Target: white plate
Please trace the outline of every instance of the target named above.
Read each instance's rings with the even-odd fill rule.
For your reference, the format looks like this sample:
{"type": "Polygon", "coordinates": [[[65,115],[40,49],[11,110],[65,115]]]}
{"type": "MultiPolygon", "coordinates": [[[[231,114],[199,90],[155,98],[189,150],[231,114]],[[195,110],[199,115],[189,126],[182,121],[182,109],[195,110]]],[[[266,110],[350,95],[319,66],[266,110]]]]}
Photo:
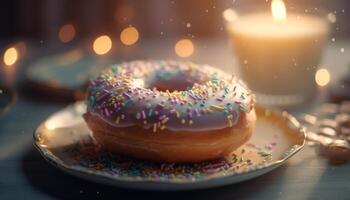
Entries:
{"type": "Polygon", "coordinates": [[[304,130],[296,119],[287,113],[280,113],[257,107],[257,126],[252,138],[244,145],[224,159],[208,162],[204,162],[193,164],[159,164],[141,161],[112,154],[98,149],[92,136],[81,116],[85,111],[85,104],[77,103],[54,114],[42,123],[34,133],[34,144],[46,160],[67,173],[86,179],[106,184],[127,188],[155,190],[186,190],[215,187],[240,182],[260,176],[280,166],[303,147],[305,142],[305,134],[304,130]]]}

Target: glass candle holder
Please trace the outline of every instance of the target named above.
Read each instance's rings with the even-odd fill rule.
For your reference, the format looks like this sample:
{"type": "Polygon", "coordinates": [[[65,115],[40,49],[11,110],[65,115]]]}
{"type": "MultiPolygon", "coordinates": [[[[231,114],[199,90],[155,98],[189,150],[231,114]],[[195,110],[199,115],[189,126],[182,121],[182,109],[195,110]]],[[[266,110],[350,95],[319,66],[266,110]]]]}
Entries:
{"type": "MultiPolygon", "coordinates": [[[[325,17],[319,15],[315,15],[295,12],[286,14],[285,10],[280,10],[274,11],[272,5],[272,12],[260,12],[249,10],[240,11],[229,9],[224,11],[223,16],[225,21],[226,27],[239,67],[242,78],[257,96],[258,103],[269,106],[287,107],[303,104],[316,95],[317,88],[314,77],[320,62],[323,48],[329,32],[329,24],[325,17]]],[[[277,9],[284,9],[279,7],[277,5],[277,9]]]]}

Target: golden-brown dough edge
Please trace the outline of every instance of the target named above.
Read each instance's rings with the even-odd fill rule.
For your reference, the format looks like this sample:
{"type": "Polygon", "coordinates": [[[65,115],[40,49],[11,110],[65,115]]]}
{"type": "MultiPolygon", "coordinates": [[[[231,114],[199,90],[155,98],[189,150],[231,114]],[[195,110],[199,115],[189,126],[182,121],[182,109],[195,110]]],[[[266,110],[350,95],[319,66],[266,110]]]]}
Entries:
{"type": "Polygon", "coordinates": [[[256,117],[255,110],[253,109],[248,113],[241,112],[237,123],[234,127],[217,130],[194,132],[177,131],[175,132],[167,129],[154,133],[151,129],[147,129],[137,126],[126,127],[122,128],[112,126],[99,117],[88,112],[83,116],[88,126],[92,131],[95,139],[102,148],[116,153],[130,156],[141,159],[159,162],[174,162],[178,163],[189,162],[196,162],[215,159],[223,157],[248,141],[255,127],[256,117]]]}

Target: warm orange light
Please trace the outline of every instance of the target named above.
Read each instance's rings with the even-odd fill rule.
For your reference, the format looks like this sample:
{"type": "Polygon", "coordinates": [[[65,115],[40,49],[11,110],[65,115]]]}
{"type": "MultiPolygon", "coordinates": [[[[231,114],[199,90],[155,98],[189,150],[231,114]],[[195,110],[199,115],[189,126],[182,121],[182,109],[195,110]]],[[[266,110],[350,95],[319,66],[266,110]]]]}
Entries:
{"type": "Polygon", "coordinates": [[[328,70],[323,68],[318,70],[317,71],[315,75],[315,80],[317,84],[318,85],[322,87],[327,85],[330,81],[330,74],[328,70]]]}
{"type": "Polygon", "coordinates": [[[126,28],[122,31],[120,35],[120,39],[123,44],[128,46],[131,45],[135,44],[138,40],[139,38],[139,34],[138,30],[134,27],[130,27],[126,28]]]}
{"type": "Polygon", "coordinates": [[[238,19],[238,14],[232,9],[226,9],[223,13],[223,15],[222,13],[224,19],[228,22],[232,22],[238,19]]]}
{"type": "Polygon", "coordinates": [[[284,3],[283,0],[272,0],[271,6],[271,10],[273,18],[277,21],[281,21],[285,20],[287,16],[286,13],[286,8],[284,3]]]}
{"type": "Polygon", "coordinates": [[[109,36],[105,35],[102,35],[95,39],[94,43],[93,44],[93,49],[96,54],[101,55],[108,53],[111,50],[112,46],[112,41],[109,36]]]}
{"type": "Polygon", "coordinates": [[[17,48],[12,47],[10,48],[8,48],[5,52],[3,56],[3,60],[5,64],[5,65],[10,66],[16,63],[16,62],[18,58],[18,53],[16,49],[17,48]]]}
{"type": "Polygon", "coordinates": [[[73,25],[71,24],[65,24],[67,25],[63,25],[60,29],[58,35],[59,40],[64,43],[67,43],[73,40],[75,36],[76,32],[76,31],[73,25]]]}
{"type": "Polygon", "coordinates": [[[180,39],[175,45],[175,53],[180,57],[188,57],[192,55],[194,51],[194,46],[191,40],[187,39],[180,39]]]}

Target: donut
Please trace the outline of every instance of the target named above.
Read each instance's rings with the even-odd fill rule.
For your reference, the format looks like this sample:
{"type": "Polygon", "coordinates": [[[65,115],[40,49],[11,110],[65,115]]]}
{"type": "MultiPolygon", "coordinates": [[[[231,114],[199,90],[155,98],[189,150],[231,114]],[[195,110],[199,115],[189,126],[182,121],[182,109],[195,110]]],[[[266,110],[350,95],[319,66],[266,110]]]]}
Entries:
{"type": "Polygon", "coordinates": [[[234,76],[207,65],[201,65],[190,62],[180,62],[168,60],[151,61],[134,61],[113,65],[104,70],[95,78],[90,81],[86,97],[87,111],[83,116],[99,146],[111,152],[149,161],[182,163],[187,162],[196,162],[217,159],[225,156],[242,145],[250,138],[255,127],[256,117],[254,107],[254,96],[244,83],[234,76]]]}

